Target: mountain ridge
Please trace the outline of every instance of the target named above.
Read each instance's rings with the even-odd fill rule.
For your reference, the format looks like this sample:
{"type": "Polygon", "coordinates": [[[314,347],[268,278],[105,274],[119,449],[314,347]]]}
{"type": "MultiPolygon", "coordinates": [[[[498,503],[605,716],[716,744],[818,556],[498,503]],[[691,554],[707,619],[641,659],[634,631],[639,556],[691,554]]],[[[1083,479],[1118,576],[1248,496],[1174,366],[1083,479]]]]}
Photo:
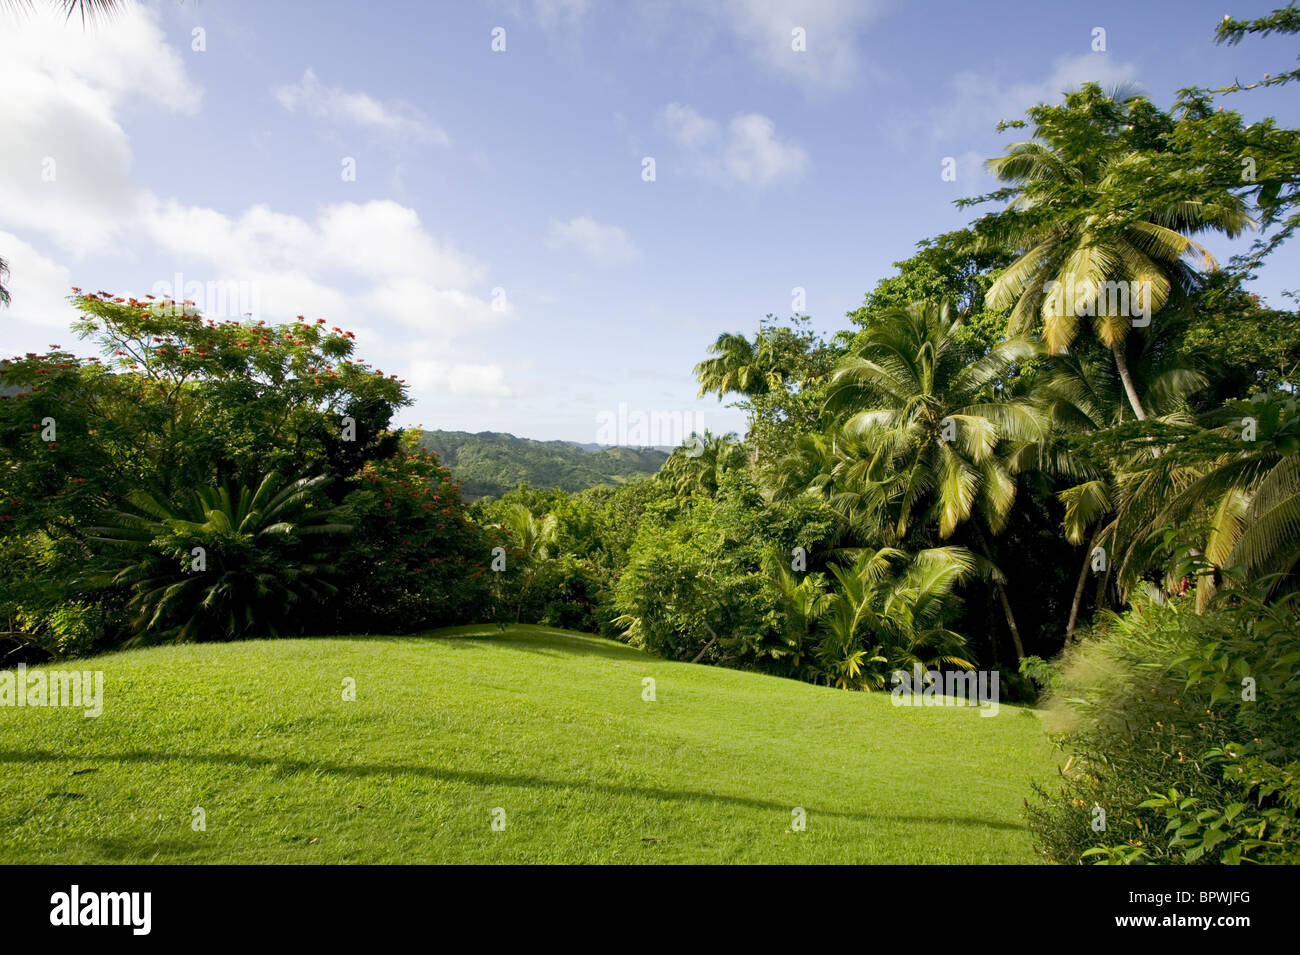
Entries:
{"type": "Polygon", "coordinates": [[[541,488],[553,487],[572,492],[601,484],[618,484],[653,475],[668,457],[668,450],[651,447],[637,448],[617,445],[607,446],[559,440],[544,441],[491,431],[475,432],[421,429],[420,446],[436,453],[462,486],[463,493],[468,499],[500,495],[522,483],[541,488]]]}

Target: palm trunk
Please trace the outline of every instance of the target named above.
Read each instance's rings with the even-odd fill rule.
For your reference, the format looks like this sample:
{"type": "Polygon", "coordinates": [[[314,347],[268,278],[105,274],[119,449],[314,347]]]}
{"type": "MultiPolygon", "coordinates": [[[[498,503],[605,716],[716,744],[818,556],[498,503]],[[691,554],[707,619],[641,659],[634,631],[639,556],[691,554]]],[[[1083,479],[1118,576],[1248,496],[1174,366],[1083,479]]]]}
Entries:
{"type": "MultiPolygon", "coordinates": [[[[995,585],[999,599],[1013,642],[1017,657],[1017,664],[1025,657],[1024,650],[1017,624],[1003,583],[995,580],[995,585]]],[[[994,564],[991,548],[979,524],[974,519],[971,523],[985,557],[994,564]]]]}
{"type": "Polygon", "coordinates": [[[1129,402],[1138,420],[1146,420],[1147,416],[1137,392],[1125,355],[1123,342],[1115,342],[1111,347],[1119,375],[1129,402]]]}
{"type": "Polygon", "coordinates": [[[1003,584],[999,581],[996,585],[1001,605],[1006,618],[1016,652],[1018,664],[1024,658],[1025,654],[1017,625],[1003,584]]]}
{"type": "Polygon", "coordinates": [[[1085,549],[1084,556],[1072,602],[1065,634],[1065,641],[1067,645],[1073,641],[1075,629],[1090,566],[1092,559],[1092,552],[1100,535],[1100,530],[1093,535],[1085,549]]]}

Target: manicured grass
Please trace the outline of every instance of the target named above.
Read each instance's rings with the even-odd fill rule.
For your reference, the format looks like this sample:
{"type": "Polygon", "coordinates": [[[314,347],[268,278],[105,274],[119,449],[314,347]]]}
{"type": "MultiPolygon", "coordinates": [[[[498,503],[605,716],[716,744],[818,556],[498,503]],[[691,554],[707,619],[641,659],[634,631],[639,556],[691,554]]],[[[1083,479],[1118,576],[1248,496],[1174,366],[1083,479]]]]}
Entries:
{"type": "Polygon", "coordinates": [[[1033,713],[1003,704],[997,717],[980,717],[974,708],[894,708],[887,694],[847,693],[754,674],[662,661],[600,638],[545,628],[483,626],[410,637],[327,638],[177,646],[108,655],[75,665],[105,671],[104,711],[96,720],[68,709],[0,708],[0,863],[648,862],[1024,863],[1036,861],[1020,811],[1031,778],[1051,772],[1052,756],[1033,713]],[[806,831],[790,831],[795,806],[807,811],[806,831]],[[193,808],[206,811],[206,832],[191,828],[193,808]],[[641,699],[646,676],[656,680],[654,703],[641,699]],[[343,700],[344,679],[356,680],[356,702],[343,700]],[[492,830],[492,811],[505,809],[505,830],[492,830]]]}

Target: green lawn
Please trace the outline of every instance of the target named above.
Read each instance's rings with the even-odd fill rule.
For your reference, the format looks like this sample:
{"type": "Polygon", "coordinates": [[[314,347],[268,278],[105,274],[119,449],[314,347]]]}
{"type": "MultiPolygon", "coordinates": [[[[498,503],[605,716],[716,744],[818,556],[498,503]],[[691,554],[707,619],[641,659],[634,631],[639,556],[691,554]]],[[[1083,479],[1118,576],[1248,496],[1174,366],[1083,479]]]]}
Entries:
{"type": "Polygon", "coordinates": [[[175,646],[107,655],[76,666],[105,671],[104,714],[89,720],[79,710],[0,707],[0,863],[677,862],[1022,863],[1036,861],[1020,811],[1031,778],[1051,772],[1052,755],[1033,713],[1004,704],[996,718],[980,717],[973,708],[894,708],[887,694],[848,693],[760,675],[662,661],[600,638],[545,628],[464,627],[415,637],[325,638],[175,646]],[[795,806],[806,810],[806,831],[790,831],[795,806]],[[646,675],[656,680],[656,701],[641,699],[646,675]],[[194,807],[206,813],[206,832],[191,827],[194,807]],[[356,680],[356,702],[342,699],[347,677],[356,680]],[[504,808],[506,828],[493,831],[492,812],[504,808]]]}

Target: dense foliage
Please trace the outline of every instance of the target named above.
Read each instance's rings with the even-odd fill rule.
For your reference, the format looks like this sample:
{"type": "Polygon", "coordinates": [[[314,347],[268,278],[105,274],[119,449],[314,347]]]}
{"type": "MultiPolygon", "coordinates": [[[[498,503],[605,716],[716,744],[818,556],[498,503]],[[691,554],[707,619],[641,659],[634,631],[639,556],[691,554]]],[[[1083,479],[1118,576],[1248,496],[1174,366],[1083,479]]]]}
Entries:
{"type": "Polygon", "coordinates": [[[1030,817],[1045,854],[1056,861],[1159,862],[1195,863],[1300,862],[1300,685],[1294,674],[1300,661],[1300,634],[1293,600],[1269,608],[1252,602],[1225,605],[1198,615],[1187,598],[1139,601],[1127,615],[1108,615],[1095,639],[1070,652],[1050,693],[1050,711],[1058,718],[1063,744],[1071,756],[1056,787],[1041,788],[1030,804],[1030,817]]]}
{"type": "Polygon", "coordinates": [[[403,383],[355,359],[353,333],[303,318],[287,324],[206,320],[189,304],[74,291],[75,332],[101,351],[84,359],[61,347],[0,362],[0,570],[0,603],[11,651],[75,653],[130,643],[380,628],[388,631],[469,619],[476,611],[474,574],[487,564],[487,544],[466,519],[458,488],[437,461],[387,427],[395,410],[409,402],[403,383]]]}

